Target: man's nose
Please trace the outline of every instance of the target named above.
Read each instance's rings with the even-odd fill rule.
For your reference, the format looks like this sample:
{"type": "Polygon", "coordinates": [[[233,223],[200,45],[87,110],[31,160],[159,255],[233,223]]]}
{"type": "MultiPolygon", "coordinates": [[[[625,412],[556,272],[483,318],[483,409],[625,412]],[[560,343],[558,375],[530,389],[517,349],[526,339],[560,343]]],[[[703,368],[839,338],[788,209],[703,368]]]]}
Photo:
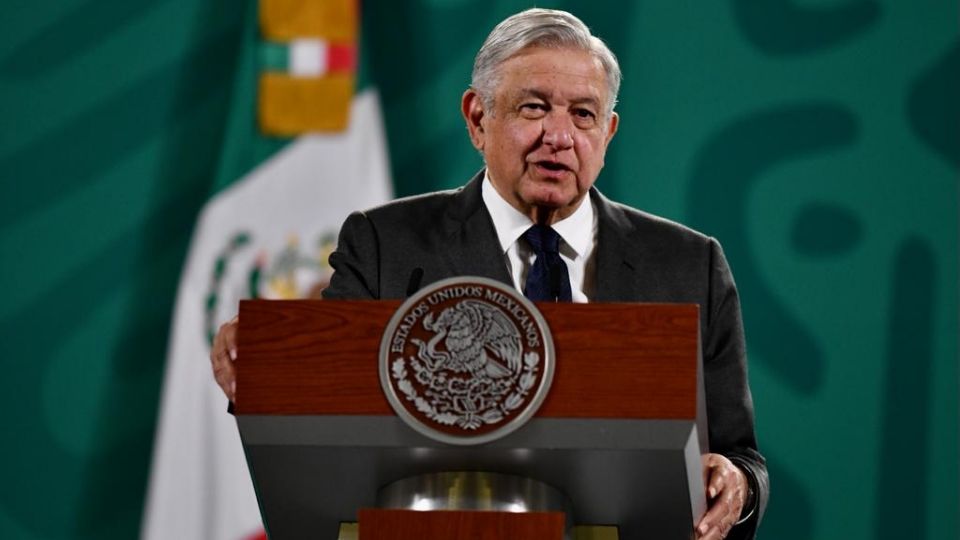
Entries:
{"type": "Polygon", "coordinates": [[[543,120],[543,143],[558,150],[567,149],[573,147],[573,126],[571,120],[563,114],[554,111],[547,115],[543,120]]]}

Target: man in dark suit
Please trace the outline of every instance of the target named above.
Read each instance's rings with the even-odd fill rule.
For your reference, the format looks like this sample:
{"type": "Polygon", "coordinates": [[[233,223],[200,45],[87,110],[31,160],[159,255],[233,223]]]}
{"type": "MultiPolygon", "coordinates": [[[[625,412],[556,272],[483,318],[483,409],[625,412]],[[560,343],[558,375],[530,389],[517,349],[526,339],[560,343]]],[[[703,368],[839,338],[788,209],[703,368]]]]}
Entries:
{"type": "MultiPolygon", "coordinates": [[[[511,284],[535,300],[677,302],[698,304],[700,309],[705,388],[711,453],[704,460],[709,509],[697,527],[697,538],[752,537],[767,502],[768,484],[765,462],[756,446],[739,302],[734,282],[718,242],[678,224],[609,201],[592,186],[603,166],[606,148],[618,129],[619,116],[613,111],[621,77],[615,56],[576,17],[561,11],[534,9],[509,17],[494,29],[477,54],[470,88],[463,95],[461,107],[472,143],[483,156],[487,168],[461,189],[409,198],[350,216],[342,227],[337,249],[329,259],[335,271],[324,298],[405,298],[421,285],[457,275],[479,275],[511,284]]],[[[217,336],[211,358],[218,383],[232,399],[236,325],[228,322],[217,336]]]]}

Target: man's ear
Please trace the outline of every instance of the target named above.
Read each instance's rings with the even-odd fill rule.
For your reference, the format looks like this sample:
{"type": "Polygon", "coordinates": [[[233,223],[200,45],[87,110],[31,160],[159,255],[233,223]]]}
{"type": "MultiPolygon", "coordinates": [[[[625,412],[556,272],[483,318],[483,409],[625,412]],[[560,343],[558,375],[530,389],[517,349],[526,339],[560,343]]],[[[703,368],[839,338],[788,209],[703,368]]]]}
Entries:
{"type": "Polygon", "coordinates": [[[483,120],[486,113],[483,105],[483,101],[474,89],[470,88],[464,92],[461,102],[461,112],[464,118],[471,141],[474,146],[478,151],[483,152],[485,140],[485,132],[483,124],[483,120]]]}
{"type": "Polygon", "coordinates": [[[611,112],[609,121],[608,122],[606,138],[605,145],[608,145],[617,131],[619,122],[619,115],[615,112],[611,112]]]}

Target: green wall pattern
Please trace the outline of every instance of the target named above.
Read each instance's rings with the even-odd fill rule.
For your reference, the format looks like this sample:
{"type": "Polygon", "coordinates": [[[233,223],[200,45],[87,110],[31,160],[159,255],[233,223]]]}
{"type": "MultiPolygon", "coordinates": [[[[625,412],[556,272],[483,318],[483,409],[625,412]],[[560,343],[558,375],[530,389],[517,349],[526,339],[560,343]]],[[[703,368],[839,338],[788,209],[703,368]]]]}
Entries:
{"type": "Polygon", "coordinates": [[[0,407],[5,413],[4,443],[0,455],[0,538],[135,538],[138,531],[171,310],[179,273],[197,211],[208,196],[219,153],[243,14],[234,12],[234,1],[154,2],[135,0],[126,3],[69,1],[5,4],[0,44],[0,239],[3,262],[0,277],[8,290],[0,304],[0,364],[7,375],[0,380],[0,407]]]}
{"type": "MultiPolygon", "coordinates": [[[[769,458],[773,492],[762,538],[960,538],[958,447],[958,169],[960,165],[960,11],[955,1],[775,0],[593,2],[540,2],[576,12],[613,47],[626,73],[618,109],[623,118],[598,186],[616,199],[689,224],[721,239],[741,289],[761,444],[769,458]]],[[[0,308],[0,402],[5,422],[0,458],[0,538],[134,538],[138,532],[173,295],[194,219],[207,197],[285,141],[253,137],[225,146],[226,137],[252,129],[252,55],[244,46],[254,29],[254,2],[165,0],[114,2],[63,1],[7,4],[0,25],[0,278],[6,287],[0,308]]],[[[380,88],[398,195],[459,185],[481,165],[469,144],[457,108],[476,49],[493,23],[528,4],[509,0],[365,1],[362,79],[380,88]]]]}

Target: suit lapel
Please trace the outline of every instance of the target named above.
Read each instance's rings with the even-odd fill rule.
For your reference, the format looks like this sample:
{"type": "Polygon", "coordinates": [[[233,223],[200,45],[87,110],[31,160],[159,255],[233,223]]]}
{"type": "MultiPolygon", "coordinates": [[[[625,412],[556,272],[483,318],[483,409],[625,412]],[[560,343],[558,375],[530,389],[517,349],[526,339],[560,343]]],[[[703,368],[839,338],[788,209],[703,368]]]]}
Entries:
{"type": "Polygon", "coordinates": [[[448,208],[444,225],[447,245],[439,246],[450,269],[450,276],[472,275],[493,279],[513,287],[512,279],[507,270],[493,223],[482,201],[481,186],[484,173],[482,170],[455,195],[448,208]]]}
{"type": "MultiPolygon", "coordinates": [[[[512,279],[507,270],[493,223],[482,201],[481,186],[483,175],[482,170],[456,194],[448,208],[444,225],[447,245],[440,247],[448,267],[449,277],[467,275],[486,277],[513,287],[512,279]]],[[[596,292],[593,301],[610,302],[643,301],[643,284],[636,277],[642,274],[643,240],[635,238],[633,225],[620,208],[607,199],[594,188],[590,195],[596,206],[598,223],[596,262],[596,292]]]]}
{"type": "Polygon", "coordinates": [[[594,301],[601,302],[641,301],[643,284],[638,280],[637,276],[643,275],[641,271],[643,244],[641,239],[633,238],[633,226],[620,208],[607,199],[594,188],[590,192],[597,211],[598,227],[596,249],[596,289],[594,301]]]}

